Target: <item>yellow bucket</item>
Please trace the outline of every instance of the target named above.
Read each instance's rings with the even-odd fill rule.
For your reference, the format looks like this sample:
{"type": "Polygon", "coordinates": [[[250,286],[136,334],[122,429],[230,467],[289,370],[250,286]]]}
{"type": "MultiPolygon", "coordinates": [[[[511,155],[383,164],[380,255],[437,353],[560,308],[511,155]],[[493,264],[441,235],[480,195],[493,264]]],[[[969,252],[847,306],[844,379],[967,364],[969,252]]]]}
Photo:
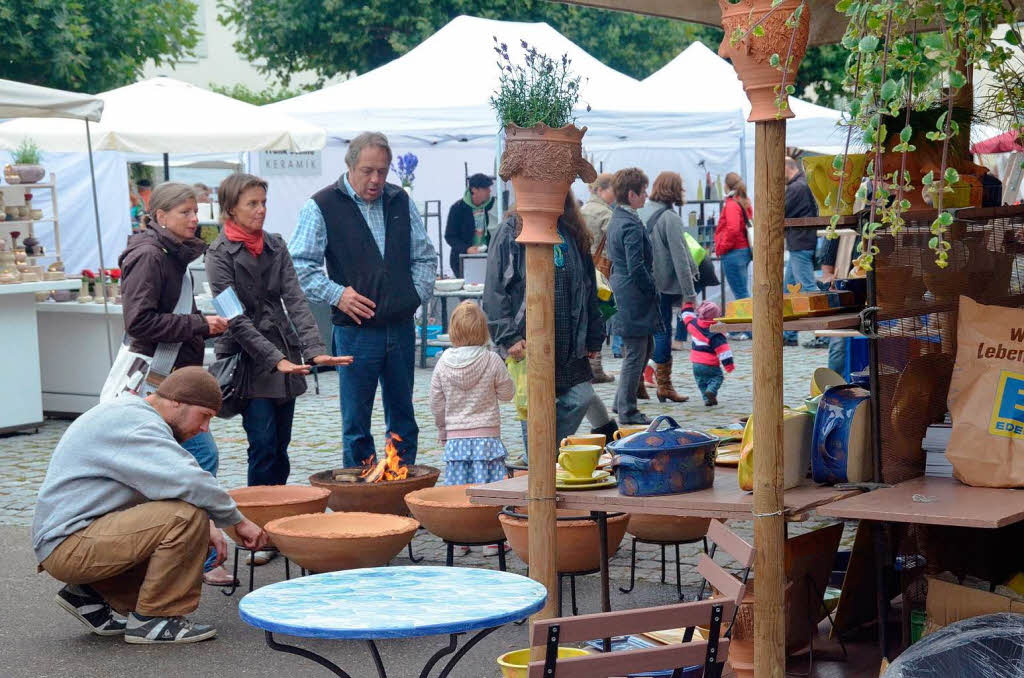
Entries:
{"type": "MultiPolygon", "coordinates": [[[[522,649],[503,654],[497,660],[504,678],[527,678],[528,664],[530,660],[530,649],[522,649]]],[[[559,646],[558,651],[558,659],[588,655],[588,651],[582,649],[559,646]]]]}

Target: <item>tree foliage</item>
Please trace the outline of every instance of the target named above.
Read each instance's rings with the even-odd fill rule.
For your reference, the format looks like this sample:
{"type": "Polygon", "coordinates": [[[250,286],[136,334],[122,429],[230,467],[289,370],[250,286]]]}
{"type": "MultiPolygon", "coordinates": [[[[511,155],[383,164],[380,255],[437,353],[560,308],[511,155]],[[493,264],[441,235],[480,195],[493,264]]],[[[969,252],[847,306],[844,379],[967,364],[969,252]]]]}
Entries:
{"type": "Polygon", "coordinates": [[[137,80],[147,60],[173,64],[191,53],[199,37],[194,21],[197,5],[187,0],[0,0],[0,74],[8,79],[74,91],[95,93],[132,83],[137,80]]]}
{"type": "Polygon", "coordinates": [[[260,106],[295,97],[311,91],[309,87],[292,89],[282,87],[268,87],[258,91],[241,84],[236,84],[229,86],[210,83],[209,90],[251,104],[260,106]]]}

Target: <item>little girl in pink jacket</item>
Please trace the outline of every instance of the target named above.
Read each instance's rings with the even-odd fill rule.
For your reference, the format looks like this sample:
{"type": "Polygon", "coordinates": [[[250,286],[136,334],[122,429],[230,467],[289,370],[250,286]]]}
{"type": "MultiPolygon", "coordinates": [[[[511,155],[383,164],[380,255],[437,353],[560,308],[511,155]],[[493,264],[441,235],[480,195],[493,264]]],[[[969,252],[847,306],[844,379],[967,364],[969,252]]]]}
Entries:
{"type": "Polygon", "coordinates": [[[501,358],[487,347],[490,341],[486,317],[478,305],[471,301],[465,301],[456,308],[450,320],[449,333],[453,347],[444,351],[434,369],[431,382],[431,408],[435,418],[440,440],[444,443],[445,485],[490,483],[504,478],[507,452],[500,437],[499,401],[511,401],[514,394],[514,384],[501,358]]]}

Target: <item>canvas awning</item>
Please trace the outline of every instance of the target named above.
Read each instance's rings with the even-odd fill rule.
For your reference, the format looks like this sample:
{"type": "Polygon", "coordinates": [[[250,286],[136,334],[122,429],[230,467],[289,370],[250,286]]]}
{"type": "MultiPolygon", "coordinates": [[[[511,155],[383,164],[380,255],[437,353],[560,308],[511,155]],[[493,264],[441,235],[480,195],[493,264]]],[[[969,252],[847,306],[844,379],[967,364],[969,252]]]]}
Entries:
{"type": "MultiPolygon", "coordinates": [[[[15,81],[0,79],[0,119],[25,117],[40,118],[68,118],[98,122],[103,112],[104,104],[102,100],[90,95],[69,92],[15,81]]],[[[76,125],[79,137],[82,129],[76,125]]]]}

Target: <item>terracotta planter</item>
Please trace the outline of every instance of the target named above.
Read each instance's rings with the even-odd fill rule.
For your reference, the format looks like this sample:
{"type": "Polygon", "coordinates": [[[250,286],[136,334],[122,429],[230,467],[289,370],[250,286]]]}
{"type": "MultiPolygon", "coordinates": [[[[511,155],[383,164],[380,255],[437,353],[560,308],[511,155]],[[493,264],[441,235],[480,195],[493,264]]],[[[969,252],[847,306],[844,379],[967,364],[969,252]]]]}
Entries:
{"type": "MultiPolygon", "coordinates": [[[[247,518],[262,528],[269,522],[276,519],[291,516],[314,513],[321,513],[325,511],[330,493],[327,489],[297,485],[279,485],[277,486],[256,486],[233,489],[228,492],[236,502],[241,513],[247,518]]],[[[232,526],[224,529],[236,543],[242,543],[232,526]]]]}
{"type": "MultiPolygon", "coordinates": [[[[579,516],[580,520],[557,520],[557,571],[563,573],[591,571],[598,569],[600,561],[598,524],[589,518],[589,514],[566,510],[558,510],[558,518],[579,516]]],[[[509,544],[515,552],[525,563],[529,564],[527,520],[502,514],[499,519],[509,544]]],[[[629,520],[629,514],[608,518],[608,536],[607,541],[609,557],[616,552],[624,536],[629,520]]],[[[517,509],[517,513],[525,513],[525,510],[517,509]]]]}
{"type": "Polygon", "coordinates": [[[907,295],[908,288],[913,272],[913,267],[909,265],[880,265],[875,267],[875,286],[876,304],[884,309],[894,309],[902,306],[907,295]]]}
{"type": "Polygon", "coordinates": [[[593,167],[582,155],[582,139],[587,129],[569,125],[556,129],[540,123],[528,129],[511,124],[506,126],[506,142],[499,173],[503,180],[511,180],[514,188],[516,209],[524,223],[517,242],[540,244],[545,243],[556,244],[560,242],[556,227],[557,218],[563,213],[565,199],[571,184],[578,176],[589,184],[597,177],[593,167]]]}
{"type": "Polygon", "coordinates": [[[747,585],[746,592],[733,624],[727,660],[735,674],[736,678],[754,678],[754,672],[754,582],[750,581],[747,585]]]}
{"type": "MultiPolygon", "coordinates": [[[[784,65],[788,53],[792,60],[784,81],[791,85],[807,48],[810,16],[809,6],[804,6],[800,19],[794,30],[784,24],[800,4],[800,0],[785,0],[773,9],[771,0],[720,0],[724,36],[718,52],[721,57],[730,59],[743,85],[752,108],[748,121],[753,122],[795,117],[788,105],[780,112],[776,104],[776,89],[782,82],[782,70],[771,66],[770,60],[773,54],[777,54],[784,65]],[[760,24],[764,30],[764,35],[758,38],[749,30],[770,11],[771,15],[760,24]],[[747,34],[734,48],[731,44],[731,36],[737,28],[747,34]]],[[[788,97],[783,93],[783,101],[788,102],[788,97]]]]}
{"type": "Polygon", "coordinates": [[[326,488],[332,492],[327,505],[333,511],[351,512],[356,511],[406,516],[410,513],[404,499],[408,493],[428,487],[434,487],[441,471],[433,467],[422,465],[409,466],[409,477],[403,480],[374,483],[357,483],[334,480],[335,470],[322,471],[309,477],[309,481],[312,486],[326,488]]]}
{"type": "Polygon", "coordinates": [[[414,517],[431,533],[445,540],[455,542],[494,542],[505,536],[497,517],[501,507],[471,504],[466,494],[466,489],[471,485],[454,485],[452,486],[438,486],[415,491],[405,496],[405,500],[414,517]]]}
{"type": "Polygon", "coordinates": [[[678,542],[699,539],[706,535],[710,519],[660,515],[632,514],[629,521],[627,532],[641,540],[667,542],[678,542]]]}
{"type": "Polygon", "coordinates": [[[282,554],[306,569],[317,573],[364,567],[384,566],[410,542],[419,526],[415,519],[392,515],[355,512],[351,513],[317,513],[281,518],[266,524],[265,529],[282,554]]]}

